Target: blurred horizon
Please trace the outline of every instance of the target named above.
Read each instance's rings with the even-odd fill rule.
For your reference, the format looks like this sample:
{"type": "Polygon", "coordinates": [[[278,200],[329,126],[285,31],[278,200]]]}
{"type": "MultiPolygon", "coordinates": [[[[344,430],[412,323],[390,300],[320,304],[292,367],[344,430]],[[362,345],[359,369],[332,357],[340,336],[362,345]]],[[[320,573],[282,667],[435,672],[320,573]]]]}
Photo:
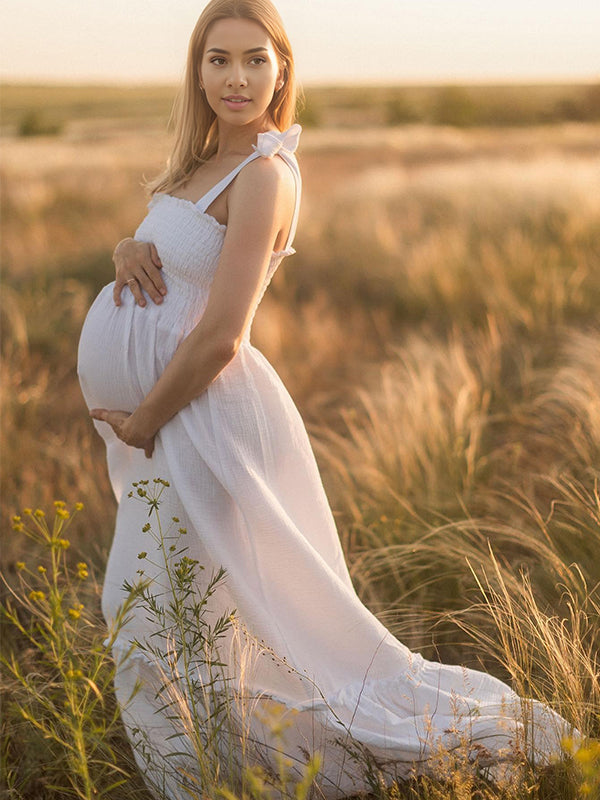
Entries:
{"type": "MultiPolygon", "coordinates": [[[[472,79],[465,78],[458,80],[449,79],[398,80],[386,82],[382,80],[338,82],[331,81],[298,81],[304,89],[351,88],[361,89],[376,88],[434,88],[447,86],[500,88],[505,87],[541,87],[585,85],[595,85],[600,83],[600,70],[599,73],[581,76],[553,77],[535,79],[528,77],[509,79],[500,77],[487,79],[476,77],[472,79]]],[[[52,79],[36,76],[23,78],[0,75],[0,86],[64,88],[81,88],[85,87],[98,88],[178,88],[179,79],[162,80],[142,79],[94,78],[52,79]]]]}

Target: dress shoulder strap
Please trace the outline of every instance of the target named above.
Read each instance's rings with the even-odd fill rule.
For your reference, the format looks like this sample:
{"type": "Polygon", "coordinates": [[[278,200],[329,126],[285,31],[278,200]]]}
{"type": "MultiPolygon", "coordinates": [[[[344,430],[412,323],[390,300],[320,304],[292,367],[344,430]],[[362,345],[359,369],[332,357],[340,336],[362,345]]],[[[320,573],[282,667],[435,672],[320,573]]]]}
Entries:
{"type": "Polygon", "coordinates": [[[229,185],[245,165],[259,156],[254,152],[238,165],[227,175],[207,192],[206,194],[197,201],[196,205],[203,214],[214,201],[229,185]]]}
{"type": "Polygon", "coordinates": [[[299,216],[301,192],[301,175],[294,152],[297,148],[300,134],[302,129],[299,124],[295,124],[285,131],[269,131],[258,134],[257,144],[253,145],[254,151],[202,197],[195,205],[204,213],[216,198],[223,192],[246,165],[260,156],[268,158],[278,155],[287,163],[294,175],[296,191],[294,212],[285,250],[290,248],[295,234],[299,216]]]}

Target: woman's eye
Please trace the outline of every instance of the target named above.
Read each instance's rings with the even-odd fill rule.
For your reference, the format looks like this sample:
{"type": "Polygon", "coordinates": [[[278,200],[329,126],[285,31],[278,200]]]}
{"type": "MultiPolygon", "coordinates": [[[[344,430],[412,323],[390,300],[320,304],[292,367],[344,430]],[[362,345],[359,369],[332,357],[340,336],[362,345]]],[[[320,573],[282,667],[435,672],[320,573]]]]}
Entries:
{"type": "MultiPolygon", "coordinates": [[[[215,65],[220,66],[224,64],[226,60],[225,57],[217,56],[210,59],[210,63],[215,65]]],[[[264,57],[257,56],[252,58],[250,62],[251,64],[260,65],[267,62],[264,57]]]]}

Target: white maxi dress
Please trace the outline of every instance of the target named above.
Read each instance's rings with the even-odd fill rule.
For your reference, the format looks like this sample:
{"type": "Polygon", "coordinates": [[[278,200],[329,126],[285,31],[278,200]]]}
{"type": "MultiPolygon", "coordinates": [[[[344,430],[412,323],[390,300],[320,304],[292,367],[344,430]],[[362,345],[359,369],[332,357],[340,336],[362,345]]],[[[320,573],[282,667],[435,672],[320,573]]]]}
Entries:
{"type": "MultiPolygon", "coordinates": [[[[94,423],[106,444],[110,478],[119,506],[102,596],[103,615],[111,626],[126,596],[122,583],[138,581],[140,567],[158,592],[169,591],[147,532],[148,507],[128,497],[133,481],[161,477],[170,483],[159,512],[166,522],[174,515],[186,529],[187,555],[200,561],[199,584],[221,565],[227,574],[212,599],[214,616],[235,608],[237,633],[224,640],[229,648],[228,681],[237,681],[263,711],[268,704],[286,718],[282,734],[274,735],[272,723],[250,709],[246,722],[247,740],[257,743],[255,755],[267,764],[278,746],[289,755],[292,774],[301,774],[308,755],[317,749],[323,757],[317,783],[325,797],[338,797],[370,788],[364,759],[389,778],[426,770],[441,746],[449,749],[467,741],[470,754],[491,765],[510,759],[517,749],[541,763],[559,755],[561,737],[569,731],[563,719],[540,702],[524,702],[504,683],[484,672],[428,661],[399,642],[361,602],[350,580],[336,528],[303,421],[275,370],[251,343],[249,328],[235,357],[203,393],[172,418],[158,433],[152,460],[117,439],[107,423],[94,423]]],[[[252,154],[196,203],[161,193],[154,196],[134,238],[156,244],[168,292],[162,304],[140,308],[126,291],[118,308],[112,302],[113,283],[103,288],[86,317],[79,346],[78,372],[87,406],[133,411],[154,385],[181,342],[202,317],[227,229],[206,211],[244,166],[256,158],[282,157],[296,180],[296,206],[286,248],[272,254],[263,289],[285,256],[292,254],[301,194],[301,179],[295,155],[301,129],[297,123],[287,130],[260,133],[252,154]]],[[[178,724],[154,696],[164,676],[151,660],[138,654],[118,666],[114,684],[136,757],[149,781],[159,785],[160,757],[182,747],[180,738],[169,738],[178,724]],[[130,699],[137,677],[144,686],[130,699]]],[[[113,650],[118,655],[155,630],[146,610],[135,608],[120,631],[113,650]]],[[[175,778],[164,778],[161,793],[168,798],[188,797],[175,778]]],[[[186,769],[193,771],[193,754],[186,769]]]]}

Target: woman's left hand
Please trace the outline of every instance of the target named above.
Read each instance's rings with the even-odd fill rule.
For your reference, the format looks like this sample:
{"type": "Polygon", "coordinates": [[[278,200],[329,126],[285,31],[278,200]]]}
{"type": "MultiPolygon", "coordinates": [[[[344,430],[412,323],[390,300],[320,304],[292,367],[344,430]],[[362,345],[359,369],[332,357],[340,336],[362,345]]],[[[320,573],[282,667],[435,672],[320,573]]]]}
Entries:
{"type": "Polygon", "coordinates": [[[143,449],[147,458],[151,458],[154,448],[154,435],[148,436],[147,432],[143,432],[137,424],[133,414],[124,411],[103,409],[91,409],[90,414],[92,418],[106,422],[110,425],[118,438],[128,445],[136,448],[143,449]]]}

